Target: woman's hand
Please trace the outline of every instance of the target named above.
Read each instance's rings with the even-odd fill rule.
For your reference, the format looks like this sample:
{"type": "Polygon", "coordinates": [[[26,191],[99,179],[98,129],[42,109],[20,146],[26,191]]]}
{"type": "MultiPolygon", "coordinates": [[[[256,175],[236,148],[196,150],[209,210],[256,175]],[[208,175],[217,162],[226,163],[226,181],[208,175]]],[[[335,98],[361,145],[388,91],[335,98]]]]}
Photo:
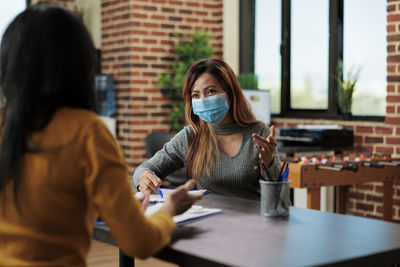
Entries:
{"type": "Polygon", "coordinates": [[[144,172],[140,179],[139,185],[138,187],[139,191],[143,192],[144,193],[150,194],[153,192],[157,192],[157,188],[161,186],[162,182],[161,179],[151,172],[149,171],[145,171],[147,172],[144,172]]]}
{"type": "Polygon", "coordinates": [[[277,146],[277,143],[275,139],[275,126],[271,126],[271,130],[269,135],[267,138],[263,138],[263,137],[255,133],[252,134],[253,140],[256,143],[255,148],[259,154],[259,158],[267,168],[270,168],[272,164],[274,159],[273,154],[277,146]]]}
{"type": "Polygon", "coordinates": [[[198,200],[203,196],[203,192],[199,192],[195,194],[189,194],[188,191],[192,189],[195,185],[197,181],[193,179],[188,181],[183,185],[179,186],[174,192],[169,195],[167,199],[164,203],[161,209],[169,213],[173,216],[181,214],[187,210],[198,200]]]}
{"type": "Polygon", "coordinates": [[[144,213],[149,205],[150,195],[150,194],[146,192],[146,193],[141,192],[137,192],[135,195],[136,199],[141,203],[141,207],[143,211],[144,213]]]}

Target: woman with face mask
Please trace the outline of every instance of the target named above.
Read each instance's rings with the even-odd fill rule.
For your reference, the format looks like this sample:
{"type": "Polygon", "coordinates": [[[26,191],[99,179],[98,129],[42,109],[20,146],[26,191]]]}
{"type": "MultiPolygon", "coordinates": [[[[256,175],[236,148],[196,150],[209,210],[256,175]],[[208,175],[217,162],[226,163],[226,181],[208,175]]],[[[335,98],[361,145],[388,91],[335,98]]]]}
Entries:
{"type": "Polygon", "coordinates": [[[147,193],[154,192],[163,183],[159,177],[163,178],[185,166],[187,179],[196,178],[198,189],[207,189],[219,194],[255,199],[259,199],[259,180],[264,174],[273,179],[278,176],[281,164],[276,148],[277,144],[274,137],[274,126],[270,128],[262,122],[256,120],[242,92],[236,76],[227,63],[218,59],[204,59],[193,64],[186,74],[183,91],[186,106],[185,111],[189,125],[176,134],[167,144],[150,159],[139,166],[134,173],[134,182],[139,190],[147,193]]]}

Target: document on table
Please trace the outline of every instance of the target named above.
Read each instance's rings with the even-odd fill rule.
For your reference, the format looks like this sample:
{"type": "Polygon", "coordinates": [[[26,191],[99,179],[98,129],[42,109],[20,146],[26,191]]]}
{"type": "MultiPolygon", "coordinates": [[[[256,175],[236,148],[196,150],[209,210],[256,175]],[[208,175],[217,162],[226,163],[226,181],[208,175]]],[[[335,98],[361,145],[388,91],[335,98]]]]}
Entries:
{"type": "MultiPolygon", "coordinates": [[[[197,205],[193,205],[191,208],[182,214],[173,217],[174,222],[175,222],[179,225],[183,225],[190,222],[213,215],[220,214],[224,212],[220,209],[212,208],[208,208],[197,205]]],[[[161,196],[154,194],[150,194],[150,203],[157,203],[148,207],[145,213],[146,216],[148,217],[158,211],[163,204],[163,202],[168,196],[170,194],[175,190],[173,189],[166,189],[162,188],[163,198],[161,196]]],[[[210,191],[204,190],[191,190],[188,194],[194,194],[201,191],[204,195],[210,193],[210,191]]]]}
{"type": "MultiPolygon", "coordinates": [[[[206,208],[201,206],[195,205],[192,206],[192,207],[182,214],[173,217],[173,221],[179,225],[183,225],[190,222],[210,216],[223,213],[224,212],[220,209],[212,208],[206,208]]],[[[156,204],[148,207],[145,213],[146,216],[149,217],[160,209],[163,204],[164,203],[158,203],[156,204]]]]}

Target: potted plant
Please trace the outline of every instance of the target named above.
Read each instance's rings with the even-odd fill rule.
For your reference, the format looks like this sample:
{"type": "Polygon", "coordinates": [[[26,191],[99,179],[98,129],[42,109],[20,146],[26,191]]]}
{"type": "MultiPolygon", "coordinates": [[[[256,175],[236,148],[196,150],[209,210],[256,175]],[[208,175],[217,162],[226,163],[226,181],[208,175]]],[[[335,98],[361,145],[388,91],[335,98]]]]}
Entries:
{"type": "Polygon", "coordinates": [[[342,73],[343,67],[341,67],[339,71],[339,78],[336,79],[338,84],[338,105],[341,113],[345,119],[351,118],[352,109],[352,105],[353,95],[356,89],[356,86],[359,78],[360,68],[352,68],[347,72],[345,76],[342,73]]]}
{"type": "Polygon", "coordinates": [[[200,59],[204,58],[208,58],[212,55],[213,49],[209,42],[210,37],[203,31],[199,32],[196,32],[191,35],[180,35],[178,38],[179,42],[173,46],[176,54],[176,64],[172,66],[172,73],[164,74],[159,77],[158,85],[161,86],[163,95],[167,97],[171,100],[172,109],[171,116],[171,132],[177,132],[183,128],[185,124],[185,108],[182,90],[183,90],[183,81],[187,71],[191,65],[200,59]]]}
{"type": "Polygon", "coordinates": [[[242,89],[259,89],[258,86],[258,77],[256,74],[252,73],[242,73],[238,75],[237,76],[238,80],[240,85],[242,89]]]}

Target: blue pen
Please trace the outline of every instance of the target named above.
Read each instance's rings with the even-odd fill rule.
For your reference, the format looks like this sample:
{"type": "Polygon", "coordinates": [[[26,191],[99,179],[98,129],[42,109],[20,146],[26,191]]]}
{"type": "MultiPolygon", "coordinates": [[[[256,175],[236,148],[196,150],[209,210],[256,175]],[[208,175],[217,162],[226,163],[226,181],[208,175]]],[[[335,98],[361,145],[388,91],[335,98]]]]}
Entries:
{"type": "Polygon", "coordinates": [[[289,167],[288,165],[284,173],[282,180],[283,181],[287,180],[289,172],[289,167]]]}
{"type": "MultiPolygon", "coordinates": [[[[161,188],[157,188],[157,191],[161,198],[163,198],[163,194],[161,190],[159,189],[161,188]]],[[[156,172],[152,171],[152,174],[155,175],[155,173],[156,172]]]]}

